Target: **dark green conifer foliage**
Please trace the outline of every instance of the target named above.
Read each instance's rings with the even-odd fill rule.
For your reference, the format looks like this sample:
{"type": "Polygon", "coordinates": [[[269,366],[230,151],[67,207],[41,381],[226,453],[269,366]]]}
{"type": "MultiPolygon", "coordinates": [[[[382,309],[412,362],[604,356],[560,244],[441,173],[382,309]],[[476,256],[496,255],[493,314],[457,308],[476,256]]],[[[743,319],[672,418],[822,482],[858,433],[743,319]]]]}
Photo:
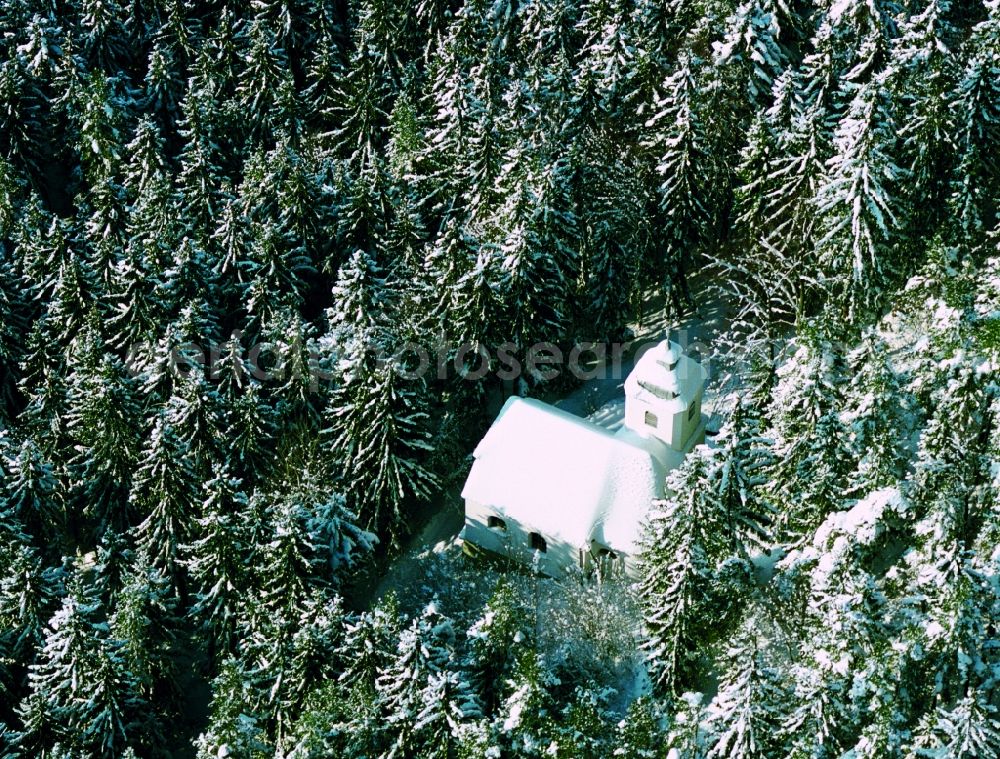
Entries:
{"type": "Polygon", "coordinates": [[[945,0],[584,0],[259,0],[201,3],[190,0],[0,1],[0,756],[223,756],[658,757],[787,756],[796,759],[995,756],[998,750],[996,545],[998,540],[997,279],[1000,3],[945,0]],[[572,395],[570,376],[499,378],[497,348],[509,341],[518,359],[541,340],[568,351],[585,340],[660,339],[664,331],[697,347],[709,370],[706,443],[673,472],[638,559],[638,599],[610,573],[556,582],[456,561],[453,546],[402,561],[422,573],[390,572],[413,532],[441,537],[477,441],[507,395],[572,395]],[[447,616],[427,603],[436,591],[449,603],[447,616]]]}

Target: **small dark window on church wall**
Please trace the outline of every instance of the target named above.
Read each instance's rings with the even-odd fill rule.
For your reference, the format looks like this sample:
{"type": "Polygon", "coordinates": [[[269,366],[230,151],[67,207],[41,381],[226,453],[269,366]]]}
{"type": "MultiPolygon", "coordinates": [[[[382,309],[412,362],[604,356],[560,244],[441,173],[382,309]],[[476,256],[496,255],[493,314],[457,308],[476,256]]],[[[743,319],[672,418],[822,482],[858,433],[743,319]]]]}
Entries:
{"type": "Polygon", "coordinates": [[[504,520],[497,516],[489,516],[487,522],[488,527],[492,529],[502,530],[506,530],[507,526],[504,520]]]}

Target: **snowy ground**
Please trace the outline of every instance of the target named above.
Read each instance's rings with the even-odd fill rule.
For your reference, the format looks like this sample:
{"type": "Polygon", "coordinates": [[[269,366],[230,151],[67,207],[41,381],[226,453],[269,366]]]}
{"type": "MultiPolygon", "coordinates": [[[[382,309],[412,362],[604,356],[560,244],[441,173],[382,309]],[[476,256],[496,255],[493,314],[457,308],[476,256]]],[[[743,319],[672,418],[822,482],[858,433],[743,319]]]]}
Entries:
{"type": "Polygon", "coordinates": [[[377,600],[390,590],[400,591],[411,583],[418,572],[419,566],[427,557],[430,552],[442,552],[453,544],[464,523],[464,506],[458,492],[448,492],[442,494],[434,511],[421,531],[413,537],[404,552],[394,560],[376,586],[372,601],[377,600]]]}
{"type": "MultiPolygon", "coordinates": [[[[650,295],[646,300],[641,324],[630,325],[635,338],[625,351],[620,370],[584,382],[564,397],[554,401],[554,405],[613,431],[621,426],[624,414],[624,381],[641,351],[667,337],[681,345],[686,352],[702,361],[709,374],[703,406],[704,413],[708,416],[707,428],[710,433],[717,430],[721,422],[720,411],[731,405],[736,391],[713,347],[718,336],[729,326],[729,314],[725,304],[718,301],[699,302],[697,312],[675,321],[668,321],[664,313],[662,296],[650,295]]],[[[432,552],[442,553],[453,543],[464,523],[464,508],[458,490],[442,494],[427,523],[374,586],[373,601],[392,589],[398,592],[410,586],[414,578],[420,574],[420,566],[432,552]]],[[[704,290],[696,280],[694,291],[704,290]]]]}

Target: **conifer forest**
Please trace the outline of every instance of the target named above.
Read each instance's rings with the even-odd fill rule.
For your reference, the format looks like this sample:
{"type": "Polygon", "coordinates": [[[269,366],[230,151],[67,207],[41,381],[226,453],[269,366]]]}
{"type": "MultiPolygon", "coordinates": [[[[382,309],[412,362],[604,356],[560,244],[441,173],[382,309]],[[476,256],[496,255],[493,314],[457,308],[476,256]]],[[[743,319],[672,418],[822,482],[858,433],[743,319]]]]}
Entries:
{"type": "Polygon", "coordinates": [[[0,0],[0,758],[515,759],[995,759],[1000,756],[1000,0],[0,0]],[[717,335],[699,351],[713,387],[707,438],[666,477],[666,497],[651,504],[634,571],[554,579],[441,544],[413,559],[414,540],[444,509],[458,510],[473,451],[507,397],[567,398],[582,381],[532,367],[533,348],[627,343],[656,320],[674,335],[714,310],[726,314],[717,335]]]}

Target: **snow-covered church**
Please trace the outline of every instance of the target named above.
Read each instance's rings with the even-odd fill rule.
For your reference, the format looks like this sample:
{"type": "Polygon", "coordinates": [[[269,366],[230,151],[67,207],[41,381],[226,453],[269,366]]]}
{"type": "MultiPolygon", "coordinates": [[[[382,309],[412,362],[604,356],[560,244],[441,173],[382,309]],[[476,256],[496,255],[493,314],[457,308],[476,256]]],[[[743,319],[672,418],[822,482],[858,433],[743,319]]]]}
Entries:
{"type": "Polygon", "coordinates": [[[644,520],[653,501],[663,496],[664,478],[695,445],[703,441],[705,429],[701,409],[706,373],[700,363],[685,355],[679,345],[665,340],[643,353],[625,381],[625,411],[623,424],[617,433],[538,400],[510,397],[474,452],[474,462],[463,491],[466,519],[461,535],[467,554],[483,549],[529,564],[537,555],[541,572],[557,577],[574,565],[587,571],[599,563],[619,563],[630,570],[644,520]]]}

